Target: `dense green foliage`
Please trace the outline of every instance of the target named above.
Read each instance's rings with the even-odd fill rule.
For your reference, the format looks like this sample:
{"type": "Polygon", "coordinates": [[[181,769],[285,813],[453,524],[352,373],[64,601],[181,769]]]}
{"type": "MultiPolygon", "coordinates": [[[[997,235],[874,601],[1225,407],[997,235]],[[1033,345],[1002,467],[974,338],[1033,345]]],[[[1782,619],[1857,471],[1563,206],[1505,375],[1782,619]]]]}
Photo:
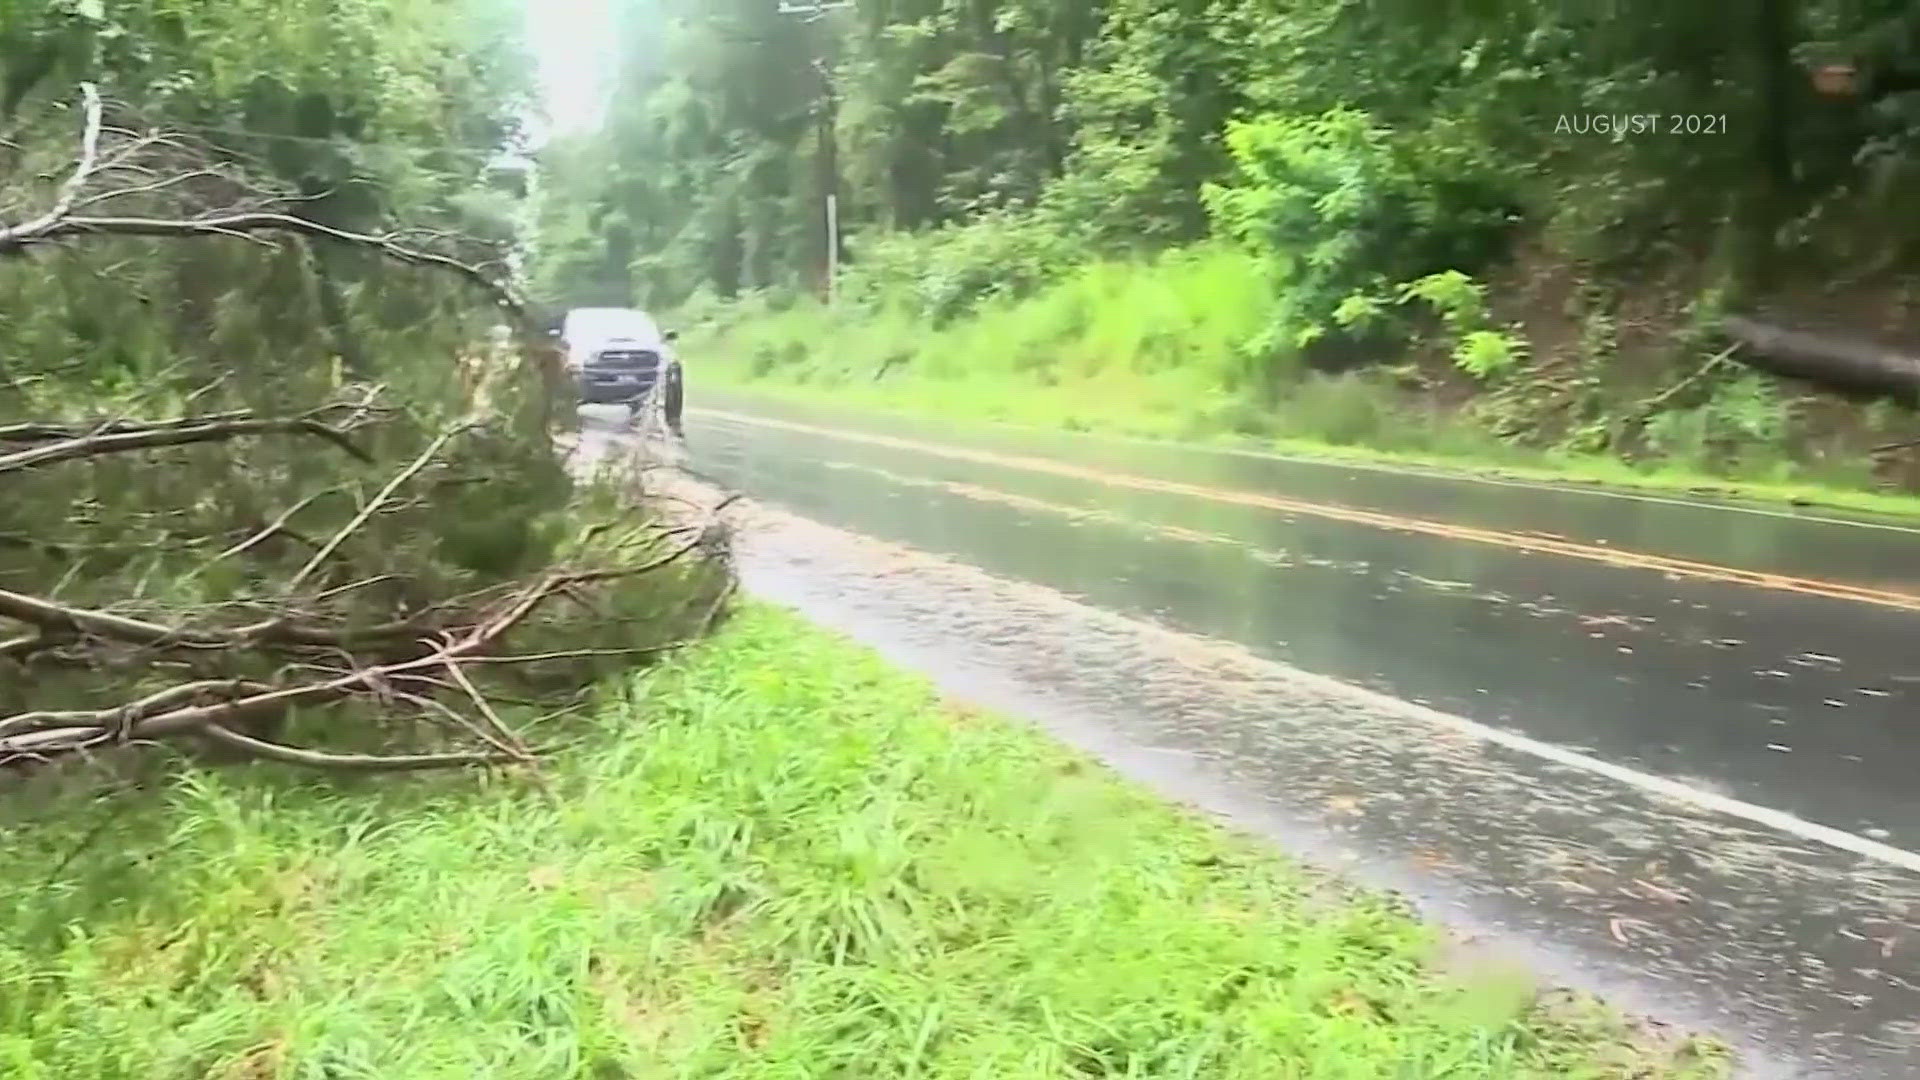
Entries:
{"type": "Polygon", "coordinates": [[[1727,1074],[1718,1051],[1661,1035],[1642,1040],[1607,1014],[1504,976],[1438,973],[1436,938],[1391,901],[1353,893],[1133,789],[1030,729],[952,707],[864,651],[761,608],[683,661],[611,693],[590,718],[561,723],[581,744],[549,771],[547,788],[462,776],[370,787],[299,781],[270,769],[197,775],[88,807],[61,802],[35,811],[64,824],[28,831],[9,816],[0,882],[0,1072],[20,1080],[294,1076],[439,1078],[784,1077],[808,1075],[1037,1078],[1067,1076],[1599,1078],[1702,1080],[1727,1074]],[[118,845],[84,844],[95,819],[113,822],[118,845]]]}
{"type": "Polygon", "coordinates": [[[517,45],[519,8],[505,0],[347,0],[343,3],[260,0],[204,5],[167,0],[7,0],[0,10],[0,122],[13,123],[37,102],[72,99],[78,81],[96,80],[108,96],[136,107],[144,119],[200,135],[233,155],[243,155],[310,197],[304,213],[331,224],[363,227],[396,217],[501,239],[510,235],[512,213],[486,181],[489,166],[515,136],[530,101],[531,78],[517,45]]]}
{"type": "MultiPolygon", "coordinates": [[[[1911,167],[1920,111],[1898,85],[1920,53],[1910,6],[1897,1],[1772,0],[1736,28],[1713,5],[1576,1],[1451,3],[1213,0],[867,0],[812,22],[754,0],[713,4],[627,0],[624,60],[608,128],[555,155],[553,211],[617,223],[603,250],[581,230],[557,232],[551,286],[577,288],[585,258],[604,273],[596,284],[630,286],[668,303],[703,285],[721,292],[804,283],[819,268],[822,195],[836,192],[850,233],[1006,226],[992,211],[1010,208],[1049,222],[1078,245],[1112,248],[1198,238],[1208,227],[1201,189],[1225,181],[1263,187],[1287,140],[1317,142],[1315,171],[1340,197],[1317,227],[1263,238],[1286,258],[1332,241],[1353,244],[1368,273],[1394,274],[1402,262],[1486,260],[1485,214],[1506,210],[1535,228],[1565,223],[1590,240],[1617,228],[1651,241],[1672,228],[1711,238],[1726,222],[1751,223],[1768,252],[1794,244],[1791,229],[1911,167]],[[1817,95],[1808,66],[1844,57],[1863,65],[1853,95],[1817,95]],[[1384,229],[1400,211],[1413,217],[1392,231],[1405,250],[1382,250],[1393,235],[1341,240],[1359,213],[1384,229]],[[1618,138],[1585,133],[1592,117],[1645,116],[1651,126],[1618,138]]],[[[994,258],[996,244],[977,243],[974,257],[994,258]]]]}
{"type": "MultiPolygon", "coordinates": [[[[267,0],[203,5],[167,0],[5,0],[0,9],[0,127],[15,155],[0,167],[0,223],[10,224],[45,210],[79,150],[78,85],[94,81],[109,103],[110,121],[196,140],[208,157],[298,196],[293,213],[328,226],[378,232],[399,222],[414,230],[437,229],[496,244],[516,239],[513,173],[495,167],[502,152],[516,144],[532,81],[517,43],[518,6],[501,0],[267,0]]],[[[63,323],[40,297],[9,296],[8,309],[47,317],[9,319],[10,355],[31,360],[86,346],[101,353],[98,325],[126,332],[133,340],[107,353],[163,364],[175,357],[154,339],[171,316],[174,341],[219,339],[212,308],[238,290],[271,308],[291,303],[289,292],[312,292],[333,353],[363,378],[368,324],[415,327],[429,311],[451,310],[428,295],[409,296],[411,275],[391,272],[377,257],[334,246],[312,247],[305,272],[256,293],[245,286],[261,278],[261,257],[243,245],[96,245],[61,256],[65,267],[114,266],[114,284],[69,282],[62,293],[70,307],[122,303],[153,288],[188,291],[193,297],[155,306],[158,320],[76,316],[63,323]]],[[[177,205],[109,203],[110,210],[178,215],[224,208],[186,200],[177,205]]],[[[6,289],[34,289],[38,273],[17,263],[4,269],[6,289]]]]}
{"type": "MultiPolygon", "coordinates": [[[[201,632],[236,625],[357,628],[469,610],[562,557],[570,484],[548,432],[550,401],[538,369],[492,330],[504,315],[471,277],[501,274],[522,213],[512,171],[497,166],[518,144],[532,79],[518,44],[521,9],[505,0],[250,0],[212,5],[175,0],[0,0],[0,236],[51,213],[182,223],[265,207],[329,228],[383,234],[475,264],[476,276],[398,262],[373,244],[318,242],[286,230],[244,235],[131,236],[96,227],[49,245],[0,244],[0,590],[87,610],[99,609],[201,632]],[[303,418],[346,431],[345,439],[281,429],[179,445],[80,452],[42,465],[29,460],[36,447],[125,425],[303,418]],[[106,129],[91,139],[81,85],[97,85],[106,129]]],[[[185,661],[72,633],[16,606],[0,619],[0,719],[33,710],[107,708],[187,679],[240,676],[266,684],[363,662],[361,640],[341,630],[339,655],[306,665],[225,648],[185,661]]]]}
{"type": "MultiPolygon", "coordinates": [[[[1430,354],[1442,362],[1430,378],[1468,381],[1481,428],[1575,451],[1689,456],[1720,469],[1765,430],[1773,455],[1803,455],[1822,432],[1786,422],[1796,406],[1770,388],[1761,402],[1722,367],[1659,406],[1689,416],[1654,426],[1633,407],[1684,378],[1716,349],[1701,334],[1718,311],[1782,298],[1873,327],[1901,322],[1920,223],[1904,193],[1920,170],[1920,17],[1902,0],[1767,0],[1737,20],[1712,4],[1581,0],[1288,0],[863,0],[811,22],[756,0],[712,4],[625,0],[630,25],[609,124],[552,153],[537,283],[552,298],[630,299],[698,314],[737,301],[736,315],[824,298],[824,196],[835,193],[845,236],[835,325],[915,318],[930,332],[1060,284],[1095,262],[1141,260],[1170,247],[1226,241],[1248,252],[1269,292],[1262,324],[1233,346],[1229,382],[1208,385],[1244,410],[1273,410],[1282,391],[1310,375],[1430,354]],[[1774,423],[1724,423],[1770,410],[1774,423]]],[[[850,358],[909,377],[926,369],[898,352],[850,358]]],[[[1837,451],[1857,456],[1875,434],[1837,451]]]]}

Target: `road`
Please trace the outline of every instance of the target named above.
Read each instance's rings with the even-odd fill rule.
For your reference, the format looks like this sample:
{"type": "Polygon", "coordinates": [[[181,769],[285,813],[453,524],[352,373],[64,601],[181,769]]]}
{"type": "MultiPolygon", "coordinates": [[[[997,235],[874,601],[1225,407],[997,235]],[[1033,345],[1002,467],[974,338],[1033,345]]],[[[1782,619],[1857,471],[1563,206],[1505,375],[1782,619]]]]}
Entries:
{"type": "Polygon", "coordinates": [[[1920,741],[1920,532],[1897,523],[1449,477],[1070,436],[970,430],[749,400],[712,400],[688,416],[693,462],[707,476],[808,519],[939,556],[1198,640],[1230,644],[1294,677],[1267,679],[1253,698],[1158,674],[1162,658],[1089,648],[1030,612],[998,630],[913,598],[850,600],[816,560],[789,560],[768,586],[874,637],[922,635],[910,658],[928,667],[972,648],[969,664],[1053,687],[1117,740],[1099,748],[1126,768],[1129,746],[1185,754],[1181,786],[1262,802],[1282,841],[1370,863],[1370,877],[1446,908],[1443,918],[1521,941],[1561,975],[1589,968],[1658,1009],[1675,1000],[1794,1070],[1849,1077],[1920,1075],[1920,855],[1920,805],[1911,776],[1920,741]],[[1378,693],[1376,701],[1335,703],[1314,675],[1378,693]],[[1465,736],[1488,743],[1468,758],[1432,750],[1465,736]]]}
{"type": "Polygon", "coordinates": [[[1920,800],[1913,777],[1920,739],[1920,531],[1662,502],[1156,448],[1127,447],[1106,464],[1089,461],[1114,445],[1082,439],[1073,458],[1017,445],[995,453],[946,433],[905,439],[863,417],[853,427],[759,404],[755,423],[710,410],[698,420],[700,459],[739,483],[826,521],[936,551],[1209,636],[1221,637],[1305,669],[1785,810],[1824,824],[1920,849],[1920,800]],[[1364,510],[1361,521],[1325,513],[1364,510]]]}

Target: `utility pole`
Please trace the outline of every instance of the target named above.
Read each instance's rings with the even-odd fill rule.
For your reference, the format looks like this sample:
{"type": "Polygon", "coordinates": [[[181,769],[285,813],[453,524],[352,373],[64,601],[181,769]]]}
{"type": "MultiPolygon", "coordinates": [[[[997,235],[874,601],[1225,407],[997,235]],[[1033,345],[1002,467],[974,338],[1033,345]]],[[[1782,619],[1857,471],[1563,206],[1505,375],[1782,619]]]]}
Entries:
{"type": "MultiPolygon", "coordinates": [[[[836,131],[837,102],[831,72],[824,57],[817,54],[809,62],[821,81],[821,97],[817,108],[818,118],[817,132],[820,184],[822,190],[825,257],[825,299],[829,308],[835,303],[840,247],[838,202],[839,176],[836,131]]],[[[800,17],[807,24],[818,22],[830,13],[854,7],[854,0],[824,0],[814,3],[803,3],[780,0],[778,10],[780,14],[800,17]]]]}

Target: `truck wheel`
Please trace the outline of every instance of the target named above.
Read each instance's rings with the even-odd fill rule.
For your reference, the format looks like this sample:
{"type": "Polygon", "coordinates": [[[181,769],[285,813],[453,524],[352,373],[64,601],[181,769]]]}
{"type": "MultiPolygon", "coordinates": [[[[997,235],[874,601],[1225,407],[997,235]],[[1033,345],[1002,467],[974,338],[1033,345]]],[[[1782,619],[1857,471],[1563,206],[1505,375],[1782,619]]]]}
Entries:
{"type": "Polygon", "coordinates": [[[682,421],[684,402],[683,370],[677,362],[667,372],[664,401],[665,420],[670,431],[675,437],[684,439],[682,421]]]}

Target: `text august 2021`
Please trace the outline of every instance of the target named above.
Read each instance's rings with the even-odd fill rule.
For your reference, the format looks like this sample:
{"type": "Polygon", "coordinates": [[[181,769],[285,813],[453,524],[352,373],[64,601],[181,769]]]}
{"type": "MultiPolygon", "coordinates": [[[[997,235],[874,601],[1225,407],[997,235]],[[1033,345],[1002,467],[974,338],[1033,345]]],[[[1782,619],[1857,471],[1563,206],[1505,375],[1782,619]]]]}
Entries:
{"type": "Polygon", "coordinates": [[[1555,127],[1555,134],[1628,136],[1670,134],[1693,135],[1724,135],[1729,131],[1727,116],[1723,114],[1674,114],[1563,114],[1558,117],[1555,127]]]}

